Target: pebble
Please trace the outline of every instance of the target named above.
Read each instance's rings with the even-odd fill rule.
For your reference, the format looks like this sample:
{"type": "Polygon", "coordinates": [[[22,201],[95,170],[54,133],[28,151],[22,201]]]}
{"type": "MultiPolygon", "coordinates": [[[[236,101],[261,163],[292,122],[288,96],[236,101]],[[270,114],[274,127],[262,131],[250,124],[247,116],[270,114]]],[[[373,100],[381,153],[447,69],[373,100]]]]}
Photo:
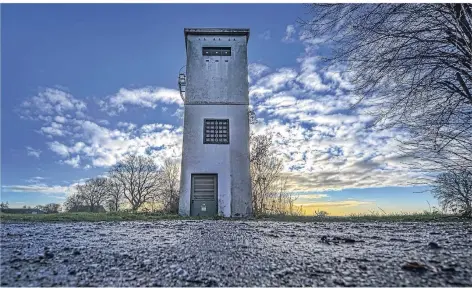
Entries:
{"type": "Polygon", "coordinates": [[[441,247],[435,242],[429,242],[428,247],[432,249],[440,249],[441,247]]]}

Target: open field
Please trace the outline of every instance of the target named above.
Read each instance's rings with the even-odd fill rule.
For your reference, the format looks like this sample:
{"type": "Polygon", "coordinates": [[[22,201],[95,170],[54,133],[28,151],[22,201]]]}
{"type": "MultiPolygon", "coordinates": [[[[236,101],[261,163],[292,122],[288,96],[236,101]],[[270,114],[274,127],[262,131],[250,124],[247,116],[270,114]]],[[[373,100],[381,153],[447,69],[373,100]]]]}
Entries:
{"type": "Polygon", "coordinates": [[[181,220],[169,221],[122,221],[38,223],[34,222],[3,223],[1,231],[1,286],[260,286],[472,286],[472,222],[312,222],[181,220]]]}
{"type": "MultiPolygon", "coordinates": [[[[25,214],[12,214],[0,213],[0,219],[4,222],[78,222],[123,221],[149,221],[178,219],[182,220],[187,219],[210,219],[214,220],[218,219],[233,220],[219,217],[207,218],[183,217],[172,214],[168,215],[160,213],[128,213],[124,212],[112,213],[93,213],[82,212],[78,213],[35,214],[37,215],[25,214]]],[[[344,216],[327,216],[323,217],[313,216],[303,216],[269,215],[252,218],[245,220],[270,221],[299,222],[355,222],[378,221],[396,222],[411,221],[418,221],[422,222],[435,221],[447,222],[454,221],[471,221],[472,219],[465,219],[458,216],[433,213],[426,213],[394,214],[371,214],[344,216]]]]}

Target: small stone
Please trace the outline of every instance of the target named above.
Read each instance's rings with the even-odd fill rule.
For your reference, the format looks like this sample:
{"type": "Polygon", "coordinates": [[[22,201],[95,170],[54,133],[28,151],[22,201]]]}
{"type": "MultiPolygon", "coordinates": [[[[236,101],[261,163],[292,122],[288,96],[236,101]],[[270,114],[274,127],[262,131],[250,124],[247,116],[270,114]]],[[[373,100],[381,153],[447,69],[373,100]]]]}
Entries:
{"type": "Polygon", "coordinates": [[[407,240],[399,238],[391,238],[390,241],[403,242],[407,242],[407,240]]]}
{"type": "Polygon", "coordinates": [[[434,249],[439,249],[442,247],[440,246],[435,242],[430,242],[428,245],[429,248],[434,249]]]}
{"type": "Polygon", "coordinates": [[[274,273],[274,275],[281,277],[289,274],[293,274],[294,272],[292,268],[287,268],[289,267],[282,269],[274,273]]]}
{"type": "Polygon", "coordinates": [[[454,272],[457,270],[453,267],[441,267],[441,270],[445,272],[454,272]]]}
{"type": "Polygon", "coordinates": [[[426,271],[426,266],[423,264],[416,262],[408,262],[402,266],[402,269],[410,271],[418,272],[422,272],[426,271]]]}
{"type": "Polygon", "coordinates": [[[177,275],[181,277],[186,277],[188,274],[189,273],[185,270],[181,268],[179,268],[176,272],[177,275]]]}
{"type": "Polygon", "coordinates": [[[151,264],[151,260],[147,259],[143,261],[143,264],[146,265],[150,265],[151,264]]]}
{"type": "Polygon", "coordinates": [[[55,256],[54,255],[53,253],[49,251],[45,251],[44,255],[46,259],[51,259],[55,256]]]}

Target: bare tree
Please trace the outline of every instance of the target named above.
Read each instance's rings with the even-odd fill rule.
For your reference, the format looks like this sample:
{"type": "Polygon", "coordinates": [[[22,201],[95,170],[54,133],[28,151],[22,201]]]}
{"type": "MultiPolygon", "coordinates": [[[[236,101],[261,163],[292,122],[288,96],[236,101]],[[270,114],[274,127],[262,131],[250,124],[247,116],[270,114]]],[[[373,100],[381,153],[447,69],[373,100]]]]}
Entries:
{"type": "Polygon", "coordinates": [[[141,206],[149,200],[152,194],[156,192],[159,187],[159,182],[160,170],[151,157],[131,154],[111,168],[109,172],[110,178],[116,181],[122,185],[124,193],[123,194],[124,198],[130,203],[132,211],[137,211],[141,206]]]}
{"type": "Polygon", "coordinates": [[[50,214],[55,213],[59,213],[60,208],[60,204],[54,203],[50,203],[43,206],[39,205],[35,208],[37,208],[46,213],[50,214]]]}
{"type": "Polygon", "coordinates": [[[98,177],[96,178],[92,178],[86,181],[85,184],[79,185],[77,187],[78,193],[84,202],[86,206],[88,206],[91,212],[98,212],[100,208],[102,208],[107,196],[107,179],[103,177],[98,177]]]}
{"type": "Polygon", "coordinates": [[[281,158],[276,157],[272,150],[273,143],[271,134],[261,135],[255,135],[251,133],[250,140],[250,167],[252,190],[252,194],[253,210],[255,215],[272,214],[296,214],[300,212],[293,206],[296,198],[286,190],[286,178],[283,174],[283,162],[281,158]]]}
{"type": "Polygon", "coordinates": [[[461,170],[459,171],[450,171],[439,175],[433,185],[432,194],[439,200],[440,204],[445,211],[449,210],[453,212],[458,212],[466,216],[472,217],[472,172],[465,170],[461,170]]]}
{"type": "Polygon", "coordinates": [[[180,171],[180,167],[179,162],[174,160],[170,158],[165,159],[161,174],[160,181],[160,197],[164,207],[164,211],[168,213],[177,213],[179,204],[180,171]]]}
{"type": "Polygon", "coordinates": [[[119,211],[120,205],[122,203],[124,192],[124,187],[120,182],[115,179],[109,178],[106,183],[107,189],[107,202],[108,210],[112,212],[116,212],[119,211]]]}
{"type": "Polygon", "coordinates": [[[5,202],[1,202],[0,205],[0,209],[8,209],[9,207],[9,203],[7,202],[3,203],[5,202]]]}
{"type": "Polygon", "coordinates": [[[361,95],[359,104],[375,108],[376,123],[382,126],[399,128],[409,133],[407,140],[402,140],[406,154],[431,163],[431,167],[437,167],[443,170],[472,168],[472,4],[410,4],[314,4],[309,6],[314,17],[307,21],[300,21],[305,31],[305,36],[332,44],[332,54],[325,59],[331,64],[339,66],[346,64],[350,73],[354,94],[361,95]]]}
{"type": "Polygon", "coordinates": [[[66,201],[64,202],[63,206],[67,212],[75,212],[79,211],[80,207],[81,207],[84,205],[84,201],[82,197],[80,196],[78,192],[75,192],[67,197],[66,201]]]}

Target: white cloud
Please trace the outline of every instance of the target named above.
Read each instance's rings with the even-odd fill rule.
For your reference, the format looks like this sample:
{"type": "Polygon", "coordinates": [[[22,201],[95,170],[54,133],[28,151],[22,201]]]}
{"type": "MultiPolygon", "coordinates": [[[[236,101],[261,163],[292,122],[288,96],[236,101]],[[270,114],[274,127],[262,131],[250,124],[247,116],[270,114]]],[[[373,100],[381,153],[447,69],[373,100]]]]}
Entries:
{"type": "Polygon", "coordinates": [[[40,182],[46,178],[40,176],[36,176],[31,178],[27,180],[26,181],[26,182],[31,183],[36,183],[40,182]]]}
{"type": "Polygon", "coordinates": [[[315,52],[322,46],[320,45],[326,45],[327,40],[329,40],[328,36],[318,37],[314,36],[309,32],[305,30],[301,30],[299,34],[299,39],[304,45],[305,43],[305,52],[308,54],[315,52]]]}
{"type": "Polygon", "coordinates": [[[38,149],[33,149],[32,147],[28,146],[26,147],[27,151],[27,155],[30,156],[32,156],[38,158],[39,158],[41,153],[42,153],[42,151],[38,149]]]}
{"type": "Polygon", "coordinates": [[[67,157],[69,155],[68,148],[67,146],[63,144],[58,142],[59,141],[53,141],[55,142],[48,143],[50,150],[54,152],[63,157],[67,157]]]}
{"type": "Polygon", "coordinates": [[[64,161],[64,163],[69,165],[75,168],[79,168],[80,162],[80,155],[77,155],[74,157],[64,161]]]}
{"type": "Polygon", "coordinates": [[[253,127],[256,133],[274,133],[274,154],[280,155],[285,161],[284,173],[288,176],[288,191],[322,191],[334,189],[398,186],[410,186],[418,183],[423,173],[410,171],[402,162],[408,159],[397,160],[398,143],[392,137],[402,137],[402,132],[375,129],[369,126],[373,118],[366,113],[366,107],[361,105],[351,110],[351,106],[358,98],[349,92],[349,75],[344,72],[341,66],[323,66],[318,63],[319,59],[308,53],[298,59],[299,67],[293,68],[281,68],[258,79],[250,88],[251,104],[254,108],[258,118],[264,118],[263,122],[253,127]]]}
{"type": "Polygon", "coordinates": [[[346,201],[330,201],[314,203],[307,204],[305,203],[297,203],[294,205],[303,205],[304,208],[319,208],[340,207],[354,207],[362,205],[367,205],[372,204],[372,202],[366,201],[348,200],[344,200],[346,201]]]}
{"type": "Polygon", "coordinates": [[[92,166],[99,167],[108,167],[113,165],[127,154],[131,152],[143,155],[148,154],[155,156],[157,163],[167,157],[175,157],[181,154],[182,128],[166,124],[158,123],[146,124],[137,129],[135,124],[124,122],[118,123],[118,129],[111,129],[101,126],[94,122],[87,120],[75,120],[70,122],[74,125],[75,143],[68,145],[55,141],[48,144],[52,151],[64,158],[68,157],[70,158],[61,162],[78,168],[82,162],[87,170],[92,166]]]}
{"type": "Polygon", "coordinates": [[[55,117],[54,120],[59,123],[63,123],[62,124],[66,122],[66,118],[62,116],[59,116],[59,115],[55,117]]]}
{"type": "Polygon", "coordinates": [[[5,185],[1,187],[4,191],[17,192],[33,192],[49,194],[62,193],[70,193],[74,191],[74,190],[73,186],[63,186],[55,185],[51,186],[44,184],[34,184],[30,185],[5,185]]]}
{"type": "Polygon", "coordinates": [[[261,33],[258,35],[260,39],[266,40],[270,40],[271,38],[271,32],[270,30],[266,30],[262,33],[261,33]]]}
{"type": "Polygon", "coordinates": [[[152,123],[154,124],[148,124],[144,125],[139,129],[142,131],[146,133],[154,132],[154,131],[166,129],[172,129],[173,127],[172,125],[166,124],[156,123],[152,123]]]}
{"type": "Polygon", "coordinates": [[[249,96],[257,98],[266,97],[273,93],[285,88],[289,88],[296,77],[297,73],[294,69],[288,68],[281,68],[275,72],[267,75],[259,79],[256,84],[250,87],[249,96]]]}
{"type": "Polygon", "coordinates": [[[282,41],[288,43],[293,42],[295,41],[294,36],[296,32],[295,26],[293,25],[288,25],[286,28],[285,35],[282,41]]]}
{"type": "Polygon", "coordinates": [[[64,132],[62,129],[62,125],[59,126],[55,125],[53,126],[41,127],[40,131],[45,134],[48,134],[54,136],[64,136],[64,132]]]}
{"type": "Polygon", "coordinates": [[[27,114],[31,115],[31,113],[36,112],[36,118],[39,118],[39,116],[44,116],[53,114],[57,114],[62,115],[69,111],[82,111],[86,109],[86,104],[82,101],[75,98],[70,94],[64,91],[52,88],[48,88],[43,91],[39,92],[38,95],[34,96],[30,99],[23,102],[22,107],[27,114]]]}
{"type": "Polygon", "coordinates": [[[296,197],[297,201],[298,202],[300,203],[305,202],[309,202],[309,200],[316,199],[326,198],[329,197],[327,194],[314,193],[306,194],[300,194],[296,195],[294,192],[294,197],[296,197]]]}
{"type": "Polygon", "coordinates": [[[99,120],[98,123],[104,125],[110,125],[110,122],[107,120],[105,119],[101,119],[103,120],[99,120]]]}
{"type": "Polygon", "coordinates": [[[177,90],[158,87],[143,87],[145,88],[131,89],[121,88],[118,93],[107,98],[106,101],[101,101],[100,104],[103,110],[106,110],[112,113],[126,111],[126,106],[131,105],[155,109],[158,105],[158,103],[165,104],[176,104],[180,105],[183,104],[180,94],[177,90]]]}
{"type": "Polygon", "coordinates": [[[322,79],[318,71],[321,70],[316,66],[317,58],[315,57],[305,57],[300,59],[301,63],[301,74],[297,77],[297,81],[301,83],[305,89],[309,89],[315,91],[324,91],[329,89],[330,87],[324,84],[322,79]]]}
{"type": "Polygon", "coordinates": [[[127,129],[128,130],[134,130],[136,127],[136,125],[132,123],[126,122],[118,122],[117,126],[119,127],[123,127],[127,129]]]}
{"type": "Polygon", "coordinates": [[[267,66],[262,64],[256,63],[250,63],[248,66],[248,71],[249,83],[252,83],[252,81],[259,79],[262,75],[270,70],[267,66]]]}

